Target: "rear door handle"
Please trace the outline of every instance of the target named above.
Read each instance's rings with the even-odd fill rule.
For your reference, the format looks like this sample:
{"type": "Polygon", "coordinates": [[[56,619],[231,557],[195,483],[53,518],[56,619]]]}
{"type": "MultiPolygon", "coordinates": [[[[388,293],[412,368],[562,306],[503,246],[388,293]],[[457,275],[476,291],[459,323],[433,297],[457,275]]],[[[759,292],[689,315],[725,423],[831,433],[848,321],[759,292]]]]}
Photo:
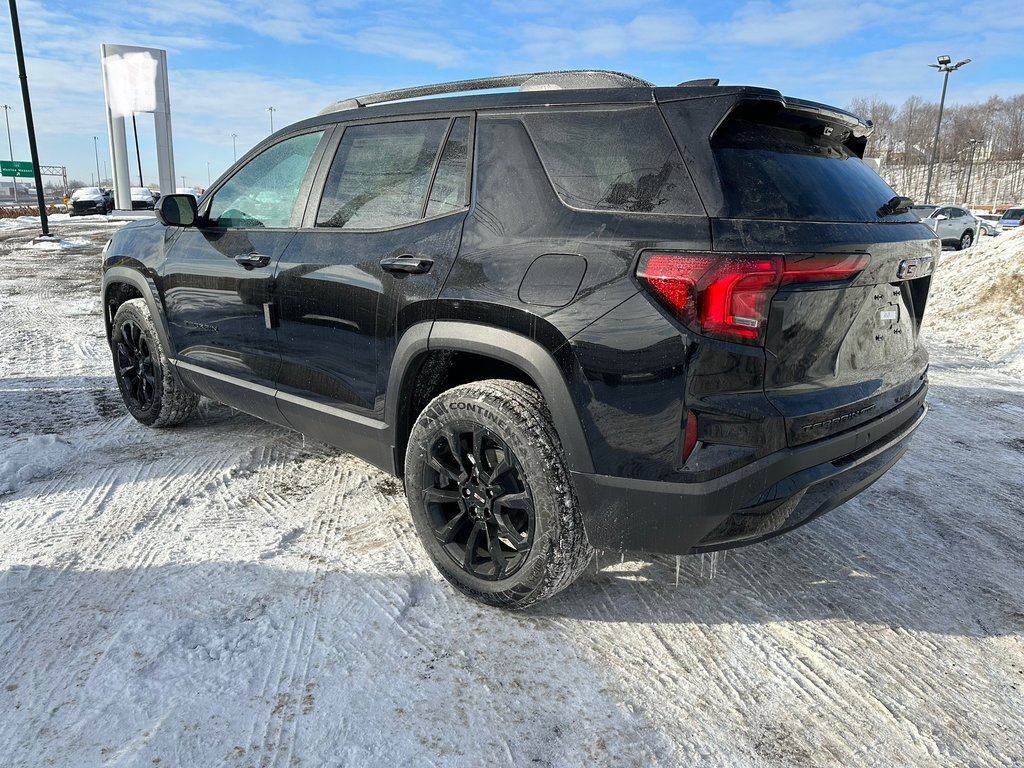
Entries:
{"type": "Polygon", "coordinates": [[[433,260],[425,258],[421,258],[410,255],[401,255],[403,256],[383,258],[380,262],[381,268],[389,272],[399,274],[421,274],[429,272],[434,264],[433,260]]]}
{"type": "Polygon", "coordinates": [[[271,260],[270,256],[265,255],[254,252],[245,254],[241,254],[234,256],[234,261],[247,269],[267,266],[271,260]]]}

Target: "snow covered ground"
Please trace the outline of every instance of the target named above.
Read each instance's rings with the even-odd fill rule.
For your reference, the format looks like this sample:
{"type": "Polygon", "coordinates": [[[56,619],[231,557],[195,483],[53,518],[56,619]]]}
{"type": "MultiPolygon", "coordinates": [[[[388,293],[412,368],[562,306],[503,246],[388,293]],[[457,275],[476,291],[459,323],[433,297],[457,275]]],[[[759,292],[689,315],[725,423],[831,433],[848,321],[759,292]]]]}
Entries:
{"type": "Polygon", "coordinates": [[[851,765],[1024,765],[1024,547],[1024,387],[1014,369],[992,361],[1012,358],[1022,335],[989,344],[988,313],[1009,313],[991,327],[1020,330],[1020,303],[1000,300],[976,310],[974,259],[988,273],[1024,261],[1024,236],[1002,236],[962,255],[946,251],[927,325],[935,339],[930,413],[903,462],[868,492],[794,534],[717,557],[686,558],[676,587],[674,558],[624,562],[605,554],[577,586],[535,610],[515,615],[485,608],[455,595],[433,570],[415,538],[399,483],[357,460],[221,406],[206,403],[194,424],[173,430],[149,431],[126,417],[111,375],[100,315],[98,253],[113,226],[101,219],[53,219],[69,247],[29,247],[30,228],[0,227],[0,699],[0,761],[4,766],[629,765],[847,766],[851,765]]]}

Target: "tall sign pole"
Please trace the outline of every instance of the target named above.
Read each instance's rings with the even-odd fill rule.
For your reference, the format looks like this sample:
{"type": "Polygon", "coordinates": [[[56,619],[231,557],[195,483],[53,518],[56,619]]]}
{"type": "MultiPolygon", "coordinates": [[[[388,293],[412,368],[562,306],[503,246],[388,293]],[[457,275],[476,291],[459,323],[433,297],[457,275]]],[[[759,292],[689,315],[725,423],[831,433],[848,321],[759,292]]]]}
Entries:
{"type": "Polygon", "coordinates": [[[31,158],[34,168],[34,175],[41,222],[42,234],[45,238],[50,236],[42,182],[30,102],[30,97],[18,16],[16,5],[16,0],[9,0],[16,55],[23,98],[31,158]]]}
{"type": "MultiPolygon", "coordinates": [[[[9,111],[12,107],[4,103],[0,108],[4,109],[9,146],[10,156],[12,163],[14,162],[13,147],[10,130],[9,119],[9,111]]],[[[12,177],[13,187],[13,199],[15,204],[18,204],[17,183],[17,177],[12,177]]]]}

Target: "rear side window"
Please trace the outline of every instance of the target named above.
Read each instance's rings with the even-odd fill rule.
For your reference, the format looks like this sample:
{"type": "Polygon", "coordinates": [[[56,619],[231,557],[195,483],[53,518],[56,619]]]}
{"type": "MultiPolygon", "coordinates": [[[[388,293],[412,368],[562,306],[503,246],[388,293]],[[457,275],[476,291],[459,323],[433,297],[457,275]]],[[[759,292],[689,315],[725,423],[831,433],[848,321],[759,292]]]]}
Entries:
{"type": "Polygon", "coordinates": [[[1018,220],[1024,217],[1024,208],[1013,208],[1006,211],[1002,216],[1002,220],[1018,220]]]}
{"type": "MultiPolygon", "coordinates": [[[[896,194],[874,171],[841,142],[824,135],[821,124],[804,126],[787,113],[758,115],[757,110],[746,110],[726,119],[712,137],[711,146],[721,179],[727,216],[735,218],[827,221],[880,222],[877,210],[896,194]]],[[[917,216],[906,214],[886,217],[885,221],[913,221],[917,216]]]]}
{"type": "Polygon", "coordinates": [[[451,122],[448,118],[354,126],[346,129],[329,173],[315,226],[357,229],[385,229],[413,222],[422,217],[436,161],[451,122]]]}
{"type": "Polygon", "coordinates": [[[560,199],[568,206],[579,209],[664,214],[703,214],[703,208],[658,107],[645,106],[595,110],[549,111],[521,114],[548,175],[560,199]]]}

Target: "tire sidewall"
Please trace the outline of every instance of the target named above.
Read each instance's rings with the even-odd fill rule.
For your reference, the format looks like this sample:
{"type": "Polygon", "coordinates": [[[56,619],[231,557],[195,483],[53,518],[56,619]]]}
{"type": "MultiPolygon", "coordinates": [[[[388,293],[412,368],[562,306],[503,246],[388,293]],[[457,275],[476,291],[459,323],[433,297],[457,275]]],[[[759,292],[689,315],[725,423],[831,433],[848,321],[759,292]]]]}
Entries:
{"type": "Polygon", "coordinates": [[[411,433],[405,468],[406,489],[413,521],[425,549],[437,568],[448,581],[471,596],[493,604],[528,602],[530,597],[543,589],[548,576],[547,567],[560,535],[560,509],[566,489],[560,488],[550,465],[533,444],[533,433],[536,424],[520,423],[498,402],[486,402],[463,395],[437,398],[419,415],[411,433]],[[480,578],[467,572],[456,563],[437,540],[422,497],[424,487],[424,470],[431,444],[449,429],[482,426],[503,440],[511,451],[520,470],[522,483],[532,499],[534,509],[533,542],[527,559],[517,571],[507,578],[495,581],[480,578]]]}

